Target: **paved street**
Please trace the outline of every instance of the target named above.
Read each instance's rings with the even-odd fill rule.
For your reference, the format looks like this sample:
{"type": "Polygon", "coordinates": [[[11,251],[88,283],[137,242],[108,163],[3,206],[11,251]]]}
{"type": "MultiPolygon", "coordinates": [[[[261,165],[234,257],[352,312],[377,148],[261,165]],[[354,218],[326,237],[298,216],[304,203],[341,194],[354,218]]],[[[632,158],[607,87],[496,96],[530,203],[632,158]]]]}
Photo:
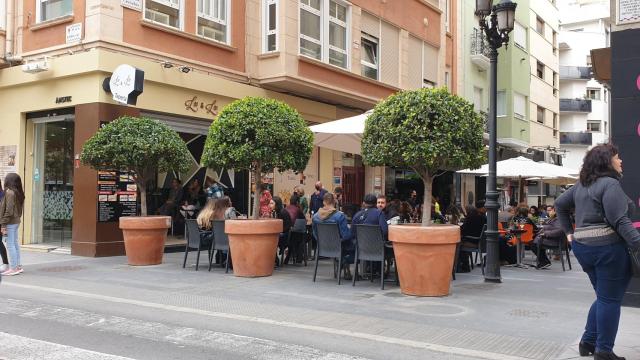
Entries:
{"type": "MultiPolygon", "coordinates": [[[[238,278],[219,269],[194,271],[195,257],[191,257],[187,269],[181,267],[182,253],[166,254],[163,265],[147,267],[129,267],[124,257],[90,259],[58,254],[24,251],[25,274],[4,279],[0,287],[3,304],[0,308],[0,358],[15,359],[339,359],[557,359],[578,358],[576,347],[587,309],[594,297],[585,275],[577,269],[563,273],[557,261],[549,271],[503,268],[504,284],[485,284],[478,268],[469,274],[458,274],[451,296],[444,298],[419,298],[403,296],[393,283],[382,292],[377,282],[359,281],[355,288],[349,283],[338,286],[332,277],[331,263],[321,261],[317,283],[312,282],[312,266],[288,266],[268,278],[238,278]]],[[[624,308],[616,352],[630,359],[640,359],[640,309],[624,308]]]]}

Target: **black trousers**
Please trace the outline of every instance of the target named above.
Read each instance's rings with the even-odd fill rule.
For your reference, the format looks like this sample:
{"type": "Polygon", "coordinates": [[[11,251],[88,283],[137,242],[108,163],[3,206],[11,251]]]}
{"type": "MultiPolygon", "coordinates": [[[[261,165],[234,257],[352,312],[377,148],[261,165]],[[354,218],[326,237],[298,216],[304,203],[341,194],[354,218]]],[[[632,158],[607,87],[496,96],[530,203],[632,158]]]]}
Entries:
{"type": "Polygon", "coordinates": [[[8,264],[9,263],[8,260],[7,251],[5,246],[3,242],[1,240],[0,242],[0,255],[2,259],[2,263],[4,264],[8,264]]]}

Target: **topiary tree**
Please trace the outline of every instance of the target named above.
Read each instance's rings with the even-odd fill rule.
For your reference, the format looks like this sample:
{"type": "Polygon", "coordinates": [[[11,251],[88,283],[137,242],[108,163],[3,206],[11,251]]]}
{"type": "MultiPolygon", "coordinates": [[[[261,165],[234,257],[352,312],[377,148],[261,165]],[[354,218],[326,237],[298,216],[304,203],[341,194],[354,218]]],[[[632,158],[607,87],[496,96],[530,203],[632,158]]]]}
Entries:
{"type": "Polygon", "coordinates": [[[146,183],[155,176],[156,172],[167,172],[171,171],[184,172],[188,170],[192,161],[185,143],[174,130],[159,122],[148,118],[123,116],[105,125],[94,134],[83,146],[81,157],[81,162],[97,170],[116,170],[133,172],[134,179],[140,192],[142,216],[147,216],[146,193],[146,183]]]}
{"type": "Polygon", "coordinates": [[[404,91],[394,94],[378,104],[371,115],[367,118],[362,143],[362,154],[364,163],[373,166],[395,166],[412,168],[421,178],[425,188],[423,205],[422,224],[429,224],[431,213],[432,182],[438,170],[457,170],[463,168],[477,168],[484,162],[483,139],[483,117],[474,111],[472,104],[460,97],[450,94],[445,88],[404,91]]]}
{"type": "Polygon", "coordinates": [[[235,101],[224,108],[210,127],[201,162],[203,166],[215,168],[232,168],[238,170],[249,170],[255,179],[256,185],[254,196],[253,218],[257,220],[259,213],[259,193],[262,183],[262,173],[275,170],[282,171],[292,170],[297,172],[304,170],[310,158],[313,147],[313,135],[304,120],[295,109],[284,103],[276,100],[256,97],[248,97],[235,101]]]}

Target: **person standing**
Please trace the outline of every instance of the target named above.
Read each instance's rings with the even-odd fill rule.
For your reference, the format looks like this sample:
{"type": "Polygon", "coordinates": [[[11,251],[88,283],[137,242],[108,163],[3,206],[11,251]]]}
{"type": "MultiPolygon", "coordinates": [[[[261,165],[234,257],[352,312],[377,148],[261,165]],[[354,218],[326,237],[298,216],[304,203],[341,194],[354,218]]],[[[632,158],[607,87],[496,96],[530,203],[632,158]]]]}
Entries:
{"type": "Polygon", "coordinates": [[[640,234],[634,227],[630,219],[631,214],[635,211],[635,205],[624,192],[619,181],[622,175],[622,161],[617,148],[610,144],[600,144],[589,150],[585,156],[578,183],[560,196],[555,203],[557,215],[564,231],[567,235],[577,260],[588,275],[596,294],[596,298],[589,311],[585,328],[579,346],[580,356],[594,355],[594,360],[607,360],[624,359],[613,352],[614,344],[618,329],[622,301],[631,277],[631,265],[627,248],[640,249],[640,234]],[[575,231],[570,220],[570,210],[575,210],[575,231]]]}
{"type": "Polygon", "coordinates": [[[260,193],[261,195],[259,201],[260,206],[259,208],[260,214],[258,215],[262,218],[267,217],[271,217],[272,210],[270,204],[272,200],[272,196],[266,184],[263,183],[261,186],[260,193]]]}
{"type": "MultiPolygon", "coordinates": [[[[310,202],[310,206],[311,216],[317,213],[319,209],[323,207],[323,203],[324,195],[327,194],[327,190],[324,189],[321,182],[319,180],[315,185],[315,190],[311,197],[310,202]]],[[[335,204],[335,196],[334,198],[334,206],[335,204]]]]}
{"type": "Polygon", "coordinates": [[[309,210],[309,203],[305,195],[304,187],[300,185],[297,185],[294,189],[294,195],[297,195],[299,199],[299,204],[303,214],[304,215],[306,216],[309,210]]]}
{"type": "Polygon", "coordinates": [[[5,191],[4,196],[0,202],[0,224],[2,227],[2,233],[7,235],[7,245],[9,256],[9,268],[2,273],[3,276],[10,276],[19,274],[23,272],[20,256],[20,246],[18,243],[18,229],[20,224],[23,208],[25,196],[20,176],[15,173],[8,173],[5,178],[5,191]]]}
{"type": "MultiPolygon", "coordinates": [[[[0,265],[0,273],[1,273],[9,269],[9,265],[7,252],[6,248],[4,244],[6,236],[2,233],[2,239],[0,242],[0,255],[2,259],[2,265],[0,265]]],[[[0,202],[4,196],[4,192],[1,185],[0,183],[0,202]]]]}

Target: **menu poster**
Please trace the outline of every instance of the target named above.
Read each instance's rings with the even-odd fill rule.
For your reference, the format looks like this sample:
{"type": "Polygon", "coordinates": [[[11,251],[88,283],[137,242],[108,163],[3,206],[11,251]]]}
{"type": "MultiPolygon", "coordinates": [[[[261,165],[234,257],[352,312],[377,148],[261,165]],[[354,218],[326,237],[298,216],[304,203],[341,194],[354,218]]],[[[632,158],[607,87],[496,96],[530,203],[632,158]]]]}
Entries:
{"type": "Polygon", "coordinates": [[[0,147],[0,178],[3,182],[8,173],[13,173],[17,172],[16,161],[17,163],[17,145],[5,145],[0,147]]]}
{"type": "Polygon", "coordinates": [[[118,221],[119,217],[124,216],[136,216],[138,208],[137,186],[131,173],[118,171],[98,171],[98,189],[97,220],[100,222],[111,222],[118,221]]]}

